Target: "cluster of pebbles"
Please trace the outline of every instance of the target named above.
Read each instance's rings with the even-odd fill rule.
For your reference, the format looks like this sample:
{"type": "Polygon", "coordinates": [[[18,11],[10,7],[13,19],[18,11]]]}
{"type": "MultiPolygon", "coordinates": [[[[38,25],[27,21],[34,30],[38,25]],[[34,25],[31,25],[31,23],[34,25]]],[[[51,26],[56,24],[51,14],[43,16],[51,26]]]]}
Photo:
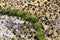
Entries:
{"type": "Polygon", "coordinates": [[[60,30],[60,0],[1,0],[0,3],[1,6],[5,8],[5,7],[9,7],[17,9],[21,9],[30,13],[32,13],[32,15],[35,15],[39,17],[39,20],[41,20],[43,24],[44,30],[46,31],[46,35],[45,35],[47,38],[47,40],[58,40],[55,38],[58,38],[60,40],[59,37],[60,39],[60,32],[59,34],[60,30]],[[55,33],[56,35],[57,36],[54,35],[55,33]],[[49,35],[49,36],[48,37],[48,35],[49,35]],[[54,37],[53,38],[53,36],[54,36],[54,37]]]}
{"type": "MultiPolygon", "coordinates": [[[[34,40],[35,33],[35,29],[31,26],[31,23],[29,23],[25,21],[21,18],[20,19],[20,16],[18,20],[17,17],[15,17],[4,15],[0,15],[0,29],[3,29],[1,30],[0,31],[0,35],[1,39],[0,40],[4,38],[3,37],[5,38],[6,37],[10,37],[5,40],[8,40],[9,38],[19,38],[21,40],[34,40]],[[2,35],[2,38],[1,36],[2,35]],[[29,24],[30,24],[30,25],[29,25],[29,24]]],[[[16,40],[17,40],[18,39],[16,39],[16,40]]]]}

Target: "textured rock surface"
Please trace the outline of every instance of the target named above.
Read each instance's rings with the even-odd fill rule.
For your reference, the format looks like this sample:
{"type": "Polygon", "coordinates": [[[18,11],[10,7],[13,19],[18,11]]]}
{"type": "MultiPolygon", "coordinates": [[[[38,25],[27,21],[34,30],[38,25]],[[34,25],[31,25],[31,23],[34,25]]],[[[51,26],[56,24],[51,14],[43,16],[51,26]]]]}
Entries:
{"type": "Polygon", "coordinates": [[[7,22],[6,22],[8,18],[8,16],[2,16],[4,15],[1,16],[0,14],[0,40],[6,39],[6,40],[14,38],[16,38],[16,36],[9,30],[8,29],[5,25],[7,22]]]}
{"type": "MultiPolygon", "coordinates": [[[[46,34],[45,34],[47,38],[47,40],[51,39],[50,40],[56,40],[57,37],[59,39],[60,38],[59,35],[60,35],[60,23],[59,22],[60,22],[59,18],[60,19],[59,16],[60,16],[60,0],[25,0],[24,2],[23,0],[21,1],[21,0],[2,0],[0,1],[0,4],[2,7],[11,7],[16,9],[17,8],[17,9],[22,9],[22,10],[32,13],[32,15],[35,15],[39,17],[39,20],[41,20],[44,25],[43,26],[45,26],[44,29],[46,30],[46,34]],[[50,26],[48,28],[45,28],[46,26],[45,25],[50,26]],[[58,34],[58,35],[54,35],[55,33],[58,34]],[[47,29],[47,30],[46,29],[47,29]]],[[[23,21],[22,23],[24,23],[23,21]]],[[[21,22],[20,22],[21,23],[21,22]]]]}
{"type": "MultiPolygon", "coordinates": [[[[17,17],[15,17],[4,15],[0,15],[0,38],[3,39],[2,37],[5,37],[3,38],[7,37],[7,39],[12,38],[14,37],[15,39],[17,37],[21,39],[21,40],[25,39],[23,40],[34,40],[35,32],[34,34],[35,30],[35,29],[25,21],[23,20],[20,19],[22,18],[17,19],[17,17]],[[26,25],[26,23],[27,23],[27,24],[26,25]]],[[[16,39],[16,40],[17,40],[18,39],[16,39]]]]}

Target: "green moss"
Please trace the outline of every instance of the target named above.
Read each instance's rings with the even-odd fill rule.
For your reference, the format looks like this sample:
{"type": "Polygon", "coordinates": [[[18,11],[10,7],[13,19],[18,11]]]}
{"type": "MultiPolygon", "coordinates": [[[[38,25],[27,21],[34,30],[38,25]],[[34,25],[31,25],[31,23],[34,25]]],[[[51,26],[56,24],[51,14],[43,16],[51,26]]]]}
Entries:
{"type": "Polygon", "coordinates": [[[34,24],[35,28],[40,28],[42,25],[43,24],[39,21],[34,24]]]}
{"type": "Polygon", "coordinates": [[[42,28],[42,23],[39,21],[35,23],[34,26],[36,29],[36,33],[35,34],[38,39],[39,40],[46,40],[44,34],[44,30],[42,28]]]}
{"type": "Polygon", "coordinates": [[[26,15],[25,18],[25,20],[31,22],[32,23],[36,23],[38,20],[39,19],[35,16],[30,15],[26,15]]]}
{"type": "Polygon", "coordinates": [[[27,12],[21,11],[23,10],[18,10],[17,15],[18,16],[23,17],[24,19],[25,15],[27,15],[27,12]]]}

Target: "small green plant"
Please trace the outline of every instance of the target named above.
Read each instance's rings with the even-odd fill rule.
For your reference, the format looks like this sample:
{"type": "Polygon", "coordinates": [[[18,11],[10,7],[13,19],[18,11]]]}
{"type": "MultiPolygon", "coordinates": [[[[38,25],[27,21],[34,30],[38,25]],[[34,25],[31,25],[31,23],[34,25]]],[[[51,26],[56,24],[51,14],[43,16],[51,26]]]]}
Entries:
{"type": "Polygon", "coordinates": [[[12,11],[12,9],[10,8],[4,8],[3,11],[4,9],[4,14],[10,15],[12,11]]]}
{"type": "Polygon", "coordinates": [[[42,25],[43,24],[39,21],[34,24],[35,28],[40,28],[42,25]]]}
{"type": "Polygon", "coordinates": [[[16,16],[17,14],[17,10],[9,8],[5,8],[5,12],[7,13],[4,14],[7,14],[11,16],[16,16]]]}
{"type": "Polygon", "coordinates": [[[36,30],[36,37],[40,40],[46,40],[44,35],[44,31],[40,28],[36,30]]]}
{"type": "Polygon", "coordinates": [[[27,12],[25,12],[21,10],[20,9],[17,13],[17,16],[23,17],[24,19],[25,15],[27,15],[27,12]]]}
{"type": "Polygon", "coordinates": [[[42,28],[42,23],[39,21],[35,23],[34,26],[36,29],[36,33],[35,34],[38,40],[46,40],[44,34],[44,32],[42,28]]]}
{"type": "Polygon", "coordinates": [[[36,23],[38,21],[38,17],[30,15],[26,15],[25,18],[25,20],[31,22],[32,23],[36,23]]]}

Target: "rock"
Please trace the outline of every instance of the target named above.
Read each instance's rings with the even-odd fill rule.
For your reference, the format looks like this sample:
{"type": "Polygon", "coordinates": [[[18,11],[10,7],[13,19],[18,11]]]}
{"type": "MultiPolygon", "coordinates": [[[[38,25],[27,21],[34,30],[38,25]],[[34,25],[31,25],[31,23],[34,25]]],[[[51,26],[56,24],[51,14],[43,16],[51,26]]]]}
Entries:
{"type": "Polygon", "coordinates": [[[60,3],[60,0],[57,1],[60,3]]]}
{"type": "Polygon", "coordinates": [[[18,23],[22,24],[26,21],[20,20],[20,22],[18,23]]]}
{"type": "Polygon", "coordinates": [[[25,38],[24,34],[21,34],[21,38],[25,38]]]}
{"type": "Polygon", "coordinates": [[[57,37],[56,40],[60,40],[60,37],[57,37]]]}
{"type": "Polygon", "coordinates": [[[9,38],[12,38],[16,36],[12,32],[7,29],[5,29],[5,28],[7,28],[6,26],[5,27],[1,27],[0,34],[1,37],[4,37],[5,36],[9,38]],[[4,28],[4,29],[3,29],[4,28]],[[4,36],[3,35],[4,35],[4,36]]]}
{"type": "Polygon", "coordinates": [[[30,30],[33,32],[35,32],[35,30],[33,29],[30,30]]]}
{"type": "Polygon", "coordinates": [[[57,30],[54,30],[53,33],[52,37],[57,37],[58,35],[59,34],[55,31],[57,30]]]}
{"type": "MultiPolygon", "coordinates": [[[[41,18],[45,24],[46,23],[46,20],[47,22],[51,22],[51,23],[47,23],[48,25],[43,24],[44,27],[43,26],[45,32],[45,30],[49,31],[49,34],[53,33],[53,37],[57,36],[57,33],[54,31],[54,29],[57,29],[57,30],[60,29],[60,24],[54,24],[55,26],[53,26],[53,23],[56,22],[58,18],[58,16],[60,12],[59,11],[60,11],[60,7],[59,6],[60,6],[59,2],[60,3],[60,0],[35,0],[33,1],[33,0],[0,0],[0,6],[2,6],[4,8],[5,5],[7,7],[15,8],[15,9],[23,9],[25,11],[29,12],[29,13],[31,13],[32,15],[35,15],[38,16],[39,15],[39,17],[44,16],[41,18]],[[50,28],[52,26],[53,27],[53,29],[51,30],[51,28],[50,28]],[[55,16],[54,15],[56,14],[57,17],[55,18],[55,16]],[[48,19],[45,19],[45,15],[48,19]],[[51,16],[51,14],[54,14],[54,15],[51,16]],[[31,4],[30,6],[27,5],[31,4]],[[49,20],[49,21],[47,21],[47,20],[49,20]],[[57,25],[59,26],[57,27],[57,25]],[[33,8],[34,8],[34,11],[33,8]],[[51,21],[54,21],[54,22],[51,21]],[[49,29],[49,30],[46,30],[49,29]],[[54,11],[55,10],[55,11],[54,11]],[[55,14],[54,13],[55,13],[55,14]],[[58,15],[57,14],[58,14],[58,15]],[[52,25],[51,24],[52,24],[52,25]],[[51,25],[51,26],[50,26],[51,25]],[[54,28],[55,27],[55,28],[54,28]],[[53,32],[54,32],[54,33],[53,32]],[[56,34],[55,34],[56,33],[56,34]]],[[[10,21],[11,23],[6,24],[10,26],[11,29],[11,25],[13,24],[14,25],[13,23],[17,23],[18,24],[18,22],[15,19],[14,22],[13,21],[10,21]],[[11,24],[12,23],[12,24],[11,24]],[[11,24],[11,25],[10,25],[11,24]]],[[[19,21],[21,21],[19,22],[20,24],[23,24],[24,22],[23,20],[20,19],[19,21]]],[[[23,26],[19,26],[20,28],[19,29],[21,30],[23,28],[23,29],[26,29],[26,27],[23,28],[23,26]],[[21,28],[22,27],[22,28],[21,28]],[[21,28],[21,29],[20,29],[21,28]]],[[[53,40],[54,39],[48,38],[48,40],[53,40]]],[[[30,24],[27,21],[26,24],[30,24]]],[[[14,30],[14,27],[16,28],[15,26],[12,26],[14,30]]],[[[60,30],[58,34],[60,35],[60,30]]],[[[2,25],[5,25],[5,22],[2,25]]],[[[6,17],[6,21],[8,18],[6,17]]],[[[3,21],[0,19],[0,21],[3,21]]],[[[1,25],[1,22],[0,22],[0,25],[1,25]]],[[[29,40],[29,39],[26,39],[26,40],[29,40]]],[[[2,18],[4,19],[3,17],[2,18]]],[[[28,29],[29,27],[27,28],[28,29]]],[[[25,31],[23,30],[23,31],[25,31]]],[[[13,19],[13,18],[12,18],[13,19]]],[[[10,19],[9,20],[10,20],[10,19]]],[[[59,22],[59,21],[58,21],[59,22]]],[[[16,25],[17,26],[17,25],[16,25]]],[[[4,28],[3,28],[4,29],[4,28]]],[[[52,36],[52,35],[51,35],[52,36]]]]}
{"type": "Polygon", "coordinates": [[[46,30],[50,27],[48,25],[43,24],[44,30],[46,30]]]}
{"type": "MultiPolygon", "coordinates": [[[[53,30],[49,30],[48,34],[51,34],[53,33],[53,30]]],[[[51,35],[51,36],[52,36],[53,35],[51,35]]]]}
{"type": "Polygon", "coordinates": [[[46,12],[46,16],[49,20],[50,17],[50,13],[48,12],[46,12]]]}
{"type": "Polygon", "coordinates": [[[47,37],[45,38],[48,40],[53,40],[51,38],[47,37]]]}
{"type": "Polygon", "coordinates": [[[5,3],[0,3],[0,6],[4,7],[2,6],[5,5],[5,3]]]}

